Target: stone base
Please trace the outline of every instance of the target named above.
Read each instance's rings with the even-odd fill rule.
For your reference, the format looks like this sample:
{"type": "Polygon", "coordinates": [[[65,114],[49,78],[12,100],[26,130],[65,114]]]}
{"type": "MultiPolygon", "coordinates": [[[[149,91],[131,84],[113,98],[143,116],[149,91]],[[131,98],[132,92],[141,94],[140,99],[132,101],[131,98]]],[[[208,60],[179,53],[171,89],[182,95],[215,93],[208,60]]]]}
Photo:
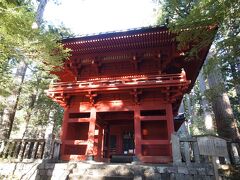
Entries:
{"type": "Polygon", "coordinates": [[[107,163],[103,163],[91,161],[79,162],[64,162],[54,163],[42,161],[37,161],[33,163],[0,163],[0,179],[33,179],[41,180],[54,179],[60,180],[71,179],[136,179],[149,179],[180,180],[184,179],[199,180],[197,179],[209,180],[214,179],[214,172],[212,166],[208,164],[193,164],[188,166],[184,164],[174,165],[170,164],[166,165],[154,164],[141,164],[107,163]]]}

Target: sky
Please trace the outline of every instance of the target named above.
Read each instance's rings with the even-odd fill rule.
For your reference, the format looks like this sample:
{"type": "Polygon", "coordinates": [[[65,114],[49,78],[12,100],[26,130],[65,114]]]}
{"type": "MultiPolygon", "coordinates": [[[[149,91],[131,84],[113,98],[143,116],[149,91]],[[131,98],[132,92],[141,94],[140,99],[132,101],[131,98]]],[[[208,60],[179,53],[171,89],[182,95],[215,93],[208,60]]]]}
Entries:
{"type": "Polygon", "coordinates": [[[79,35],[86,34],[93,34],[95,33],[112,31],[123,30],[145,26],[154,25],[155,19],[155,10],[156,6],[153,2],[153,0],[58,0],[61,4],[57,5],[51,0],[47,5],[44,14],[44,19],[51,24],[56,25],[64,24],[68,28],[70,28],[72,32],[79,35]]]}

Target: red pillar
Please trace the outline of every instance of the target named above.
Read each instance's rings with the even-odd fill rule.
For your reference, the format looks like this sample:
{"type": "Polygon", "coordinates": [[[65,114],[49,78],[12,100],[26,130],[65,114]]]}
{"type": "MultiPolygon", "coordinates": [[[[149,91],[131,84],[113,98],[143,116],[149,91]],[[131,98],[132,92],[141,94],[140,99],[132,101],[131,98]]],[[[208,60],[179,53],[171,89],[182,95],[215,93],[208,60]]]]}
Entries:
{"type": "Polygon", "coordinates": [[[96,110],[93,106],[91,109],[90,116],[89,126],[88,137],[87,150],[86,155],[90,156],[92,155],[96,155],[96,151],[94,147],[94,138],[95,134],[96,118],[96,110]]]}
{"type": "MultiPolygon", "coordinates": [[[[167,104],[166,108],[167,120],[168,136],[169,143],[171,140],[171,135],[174,131],[174,124],[173,117],[172,104],[168,103],[170,104],[167,104]]],[[[169,152],[172,157],[172,151],[171,147],[172,148],[171,144],[169,145],[170,147],[170,152],[169,152]]]]}
{"type": "Polygon", "coordinates": [[[66,107],[64,109],[64,114],[63,118],[61,131],[60,138],[62,142],[60,154],[61,158],[64,154],[65,148],[65,146],[66,135],[68,122],[69,113],[69,109],[70,108],[66,107]]]}
{"type": "Polygon", "coordinates": [[[136,105],[134,109],[134,123],[135,139],[135,156],[137,156],[139,158],[141,155],[141,131],[140,116],[140,112],[139,105],[136,105]]]}
{"type": "Polygon", "coordinates": [[[98,132],[98,139],[97,154],[97,158],[100,160],[102,157],[102,147],[103,143],[102,145],[103,139],[103,128],[101,127],[99,127],[98,132]]]}
{"type": "Polygon", "coordinates": [[[171,135],[174,131],[174,126],[173,117],[172,104],[167,104],[166,111],[167,117],[168,121],[167,119],[168,134],[169,140],[171,140],[171,135]]]}

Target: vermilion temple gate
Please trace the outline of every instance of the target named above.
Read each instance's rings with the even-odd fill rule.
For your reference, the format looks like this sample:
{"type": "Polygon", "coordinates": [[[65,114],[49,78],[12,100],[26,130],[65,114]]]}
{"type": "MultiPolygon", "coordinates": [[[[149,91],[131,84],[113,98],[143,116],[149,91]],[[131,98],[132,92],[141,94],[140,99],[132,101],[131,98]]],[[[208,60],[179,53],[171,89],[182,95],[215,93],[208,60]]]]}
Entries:
{"type": "Polygon", "coordinates": [[[61,153],[61,159],[66,160],[84,160],[89,156],[94,156],[95,160],[102,161],[114,155],[135,155],[141,162],[162,163],[166,163],[172,160],[170,139],[171,133],[179,127],[179,123],[174,121],[174,116],[177,116],[177,112],[184,93],[191,89],[194,83],[208,51],[209,45],[199,51],[198,58],[186,61],[185,54],[192,47],[187,47],[183,50],[176,50],[177,43],[173,34],[165,27],[157,27],[153,28],[145,28],[123,32],[110,33],[63,40],[65,47],[72,49],[72,55],[60,72],[55,72],[60,78],[59,82],[52,84],[48,92],[48,96],[65,108],[61,138],[62,142],[61,153]]]}

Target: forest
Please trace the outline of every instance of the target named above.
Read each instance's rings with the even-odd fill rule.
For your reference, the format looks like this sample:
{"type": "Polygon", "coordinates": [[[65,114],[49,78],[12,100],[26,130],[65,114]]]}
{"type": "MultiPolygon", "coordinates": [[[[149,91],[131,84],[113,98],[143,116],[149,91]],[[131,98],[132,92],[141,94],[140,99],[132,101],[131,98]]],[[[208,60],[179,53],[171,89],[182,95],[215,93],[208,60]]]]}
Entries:
{"type": "MultiPolygon", "coordinates": [[[[60,67],[68,57],[70,53],[70,49],[64,49],[60,42],[62,38],[75,36],[70,29],[63,26],[59,27],[49,26],[43,19],[44,10],[48,2],[47,0],[0,0],[0,117],[0,139],[19,138],[43,138],[48,125],[52,124],[52,130],[58,138],[61,125],[63,110],[59,105],[48,98],[45,92],[51,82],[57,79],[51,72],[53,68],[60,67]]],[[[192,91],[185,95],[179,111],[185,114],[187,120],[185,124],[187,133],[191,135],[212,134],[236,140],[240,138],[239,132],[240,114],[240,37],[239,33],[240,29],[240,13],[239,0],[166,0],[154,0],[157,9],[156,18],[156,25],[165,25],[178,34],[177,39],[179,48],[183,47],[188,43],[194,41],[201,42],[186,56],[190,59],[192,56],[196,56],[196,52],[208,42],[211,35],[207,31],[203,31],[198,27],[212,26],[217,27],[217,33],[214,40],[204,65],[199,74],[198,78],[192,91]],[[183,29],[190,29],[190,31],[183,31],[183,29]]]]}

